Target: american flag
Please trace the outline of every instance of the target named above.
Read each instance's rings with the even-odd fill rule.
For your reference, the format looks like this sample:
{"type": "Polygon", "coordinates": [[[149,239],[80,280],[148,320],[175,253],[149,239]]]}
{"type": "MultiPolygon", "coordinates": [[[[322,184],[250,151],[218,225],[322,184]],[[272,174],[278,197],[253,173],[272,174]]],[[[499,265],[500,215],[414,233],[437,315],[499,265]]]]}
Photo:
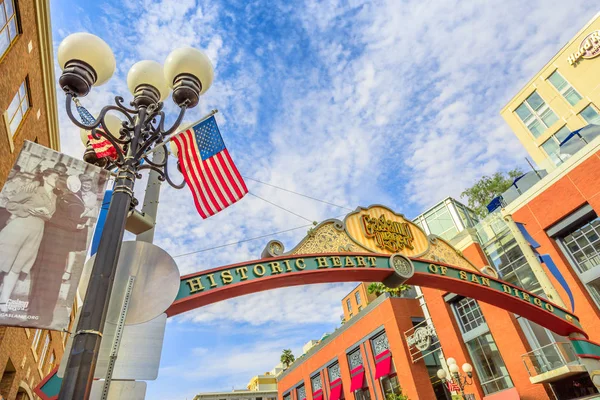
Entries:
{"type": "Polygon", "coordinates": [[[211,117],[191,127],[176,136],[173,140],[177,146],[179,162],[185,179],[192,192],[197,210],[203,219],[208,218],[241,199],[248,191],[243,179],[233,162],[225,146],[214,117],[211,117]]]}
{"type": "MultiPolygon", "coordinates": [[[[117,153],[113,145],[106,139],[102,137],[99,139],[94,139],[90,130],[88,133],[88,140],[96,154],[98,158],[108,157],[114,160],[117,158],[117,153]]],[[[78,102],[76,102],[76,107],[82,121],[86,124],[92,124],[95,120],[91,113],[78,102]]],[[[117,132],[112,132],[113,134],[117,134],[117,132]]]]}
{"type": "Polygon", "coordinates": [[[452,381],[448,379],[447,384],[449,391],[460,391],[460,386],[452,381]]]}

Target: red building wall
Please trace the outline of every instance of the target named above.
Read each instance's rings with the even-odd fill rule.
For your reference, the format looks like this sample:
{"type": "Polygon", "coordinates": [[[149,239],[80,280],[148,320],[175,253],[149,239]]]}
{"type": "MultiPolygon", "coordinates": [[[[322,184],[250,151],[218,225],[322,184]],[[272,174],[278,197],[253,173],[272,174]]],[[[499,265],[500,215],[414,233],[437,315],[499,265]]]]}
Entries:
{"type": "MultiPolygon", "coordinates": [[[[575,301],[575,312],[592,341],[600,342],[600,313],[594,302],[554,240],[547,235],[545,231],[587,203],[600,215],[600,157],[598,153],[583,162],[511,214],[514,220],[525,224],[528,231],[541,246],[538,250],[541,254],[549,254],[565,278],[573,293],[575,301]]],[[[280,396],[303,380],[307,389],[307,400],[312,400],[310,385],[310,375],[336,357],[340,363],[345,399],[354,400],[354,396],[349,392],[350,378],[346,352],[355,343],[363,339],[383,324],[386,331],[399,381],[405,393],[412,399],[434,399],[426,367],[422,361],[415,364],[411,362],[403,332],[412,327],[410,316],[422,316],[417,300],[387,299],[350,327],[344,333],[304,360],[279,380],[279,392],[280,396]]],[[[484,395],[476,374],[474,385],[468,386],[465,392],[473,393],[478,400],[520,399],[532,400],[553,398],[547,385],[531,384],[521,356],[531,350],[515,316],[499,308],[480,302],[480,306],[492,335],[510,375],[514,388],[488,396],[484,395]]],[[[454,357],[459,365],[468,362],[473,364],[462,338],[461,332],[451,308],[444,298],[447,293],[434,289],[421,287],[445,357],[454,357]]],[[[474,243],[463,250],[463,254],[478,267],[490,264],[478,244],[474,243]]],[[[368,382],[376,369],[368,339],[361,347],[368,382]]],[[[564,303],[569,307],[569,298],[550,272],[545,271],[558,291],[564,303]]],[[[384,400],[379,382],[374,385],[369,384],[372,400],[384,400]]],[[[326,371],[322,375],[325,390],[328,396],[329,390],[326,371]]]]}
{"type": "MultiPolygon", "coordinates": [[[[575,302],[575,313],[580,319],[581,324],[589,335],[591,340],[600,341],[600,313],[587,291],[554,240],[546,234],[545,230],[563,219],[587,203],[600,215],[600,155],[596,153],[564,176],[536,197],[512,214],[514,221],[523,223],[530,234],[540,244],[539,253],[550,255],[571,289],[575,302]]],[[[568,309],[570,301],[566,293],[548,270],[543,266],[568,309]]]]}
{"type": "MultiPolygon", "coordinates": [[[[347,328],[341,335],[336,337],[317,351],[296,362],[284,375],[278,378],[278,392],[280,399],[291,389],[297,386],[302,381],[306,386],[307,400],[313,400],[310,379],[311,375],[321,368],[325,369],[323,377],[327,376],[326,368],[333,359],[337,358],[340,366],[344,395],[347,400],[355,399],[350,390],[350,373],[347,358],[347,351],[353,349],[353,345],[368,337],[383,325],[387,336],[394,364],[403,393],[408,395],[412,399],[431,399],[435,398],[429,379],[429,375],[423,361],[413,364],[404,337],[403,332],[413,327],[411,317],[423,317],[422,311],[416,299],[387,298],[380,304],[371,309],[365,309],[359,319],[353,317],[353,324],[347,328]]],[[[372,400],[384,400],[383,394],[380,383],[374,380],[375,364],[370,341],[366,339],[360,347],[370,394],[372,400]]],[[[328,399],[330,391],[328,378],[323,380],[323,387],[328,399]]]]}
{"type": "MultiPolygon", "coordinates": [[[[476,399],[526,399],[530,400],[539,399],[548,399],[549,397],[543,385],[533,384],[529,381],[529,377],[520,355],[531,351],[515,317],[510,313],[502,309],[485,303],[479,302],[480,307],[492,335],[510,375],[515,390],[508,390],[488,396],[485,395],[481,387],[476,372],[474,376],[475,385],[467,387],[467,392],[475,394],[476,399]]],[[[450,306],[443,298],[447,293],[438,290],[422,287],[424,295],[432,319],[440,340],[445,357],[454,357],[460,367],[465,362],[473,364],[462,338],[461,332],[450,306]]],[[[474,243],[462,251],[463,255],[479,268],[489,264],[478,244],[474,243]]]]}

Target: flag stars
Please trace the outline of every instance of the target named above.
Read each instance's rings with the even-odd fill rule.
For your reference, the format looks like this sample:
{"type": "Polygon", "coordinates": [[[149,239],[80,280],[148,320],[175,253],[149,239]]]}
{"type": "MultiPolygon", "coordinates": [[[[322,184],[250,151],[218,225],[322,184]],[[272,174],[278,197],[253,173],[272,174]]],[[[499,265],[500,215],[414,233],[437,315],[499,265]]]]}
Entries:
{"type": "Polygon", "coordinates": [[[194,134],[202,159],[205,160],[226,148],[220,134],[212,119],[210,119],[194,128],[194,134]]]}

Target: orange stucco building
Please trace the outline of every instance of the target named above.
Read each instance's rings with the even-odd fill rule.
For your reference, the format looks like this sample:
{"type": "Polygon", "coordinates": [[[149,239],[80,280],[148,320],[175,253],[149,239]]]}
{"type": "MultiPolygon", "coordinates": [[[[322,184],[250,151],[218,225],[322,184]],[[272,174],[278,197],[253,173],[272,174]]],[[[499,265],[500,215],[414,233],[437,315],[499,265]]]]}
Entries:
{"type": "MultiPolygon", "coordinates": [[[[578,360],[567,338],[559,336],[526,319],[497,307],[448,292],[422,287],[405,297],[397,298],[385,294],[377,298],[367,292],[368,284],[361,283],[341,300],[345,323],[302,356],[278,378],[278,392],[281,400],[337,400],[341,399],[384,400],[386,393],[402,393],[412,399],[449,399],[460,392],[448,390],[436,376],[437,369],[447,369],[445,358],[454,357],[459,365],[470,363],[474,368],[473,381],[464,390],[470,399],[564,399],[587,398],[597,392],[584,367],[578,360]],[[423,350],[416,349],[411,335],[426,326],[431,326],[430,345],[423,350]],[[376,376],[382,352],[391,355],[391,366],[384,376],[376,376]],[[354,382],[357,372],[364,371],[360,383],[354,382]]],[[[574,310],[591,341],[600,342],[600,312],[594,280],[588,275],[600,272],[600,173],[600,137],[549,174],[529,172],[520,184],[521,195],[508,204],[504,203],[481,221],[463,211],[467,208],[453,199],[447,199],[413,220],[430,236],[451,231],[450,243],[477,267],[492,266],[500,278],[566,307],[571,308],[570,291],[574,301],[574,310]],[[588,258],[583,259],[569,240],[581,233],[587,238],[586,246],[579,242],[588,258]],[[549,266],[539,260],[536,253],[549,255],[559,273],[558,280],[549,266]],[[540,244],[535,249],[525,233],[540,244]],[[561,275],[567,285],[565,289],[559,281],[561,275]],[[455,227],[451,230],[448,221],[455,227]]]]}
{"type": "MultiPolygon", "coordinates": [[[[538,168],[516,179],[510,188],[488,204],[488,215],[483,218],[456,200],[448,197],[412,220],[427,236],[446,239],[477,268],[574,312],[595,347],[600,341],[600,118],[593,119],[589,95],[582,95],[564,79],[577,80],[577,68],[584,72],[600,66],[600,31],[600,17],[596,17],[543,68],[549,90],[541,90],[537,75],[501,112],[524,144],[530,141],[537,146],[525,146],[538,164],[538,168]],[[531,122],[534,118],[543,119],[558,112],[563,101],[585,110],[579,125],[563,127],[551,146],[540,143],[563,125],[559,117],[554,125],[531,122]],[[590,47],[588,39],[598,43],[575,65],[555,63],[578,45],[590,47]]],[[[411,399],[445,399],[462,398],[458,387],[439,381],[437,370],[449,370],[447,359],[452,356],[459,366],[466,362],[473,366],[473,377],[463,389],[468,399],[553,399],[562,400],[599,398],[600,368],[593,371],[578,358],[572,341],[518,315],[488,304],[453,293],[425,287],[415,287],[400,298],[385,294],[375,299],[367,290],[368,284],[362,283],[342,299],[343,325],[304,354],[277,378],[279,400],[385,400],[388,395],[404,395],[411,399]]],[[[597,75],[585,75],[590,88],[599,88],[597,75]]]]}

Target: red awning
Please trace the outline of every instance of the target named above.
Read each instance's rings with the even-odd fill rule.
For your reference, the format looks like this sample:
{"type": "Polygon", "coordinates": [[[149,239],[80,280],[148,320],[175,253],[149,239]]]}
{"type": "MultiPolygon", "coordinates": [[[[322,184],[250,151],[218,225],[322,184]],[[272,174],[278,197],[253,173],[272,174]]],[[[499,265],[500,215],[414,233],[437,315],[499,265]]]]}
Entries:
{"type": "Polygon", "coordinates": [[[313,393],[313,400],[322,400],[323,398],[323,391],[320,389],[313,393]]]}
{"type": "Polygon", "coordinates": [[[357,390],[362,389],[363,386],[365,370],[364,370],[363,366],[360,366],[355,368],[355,369],[351,371],[351,384],[350,391],[353,392],[357,390]]]}
{"type": "Polygon", "coordinates": [[[342,383],[341,378],[339,378],[330,383],[330,399],[328,400],[340,400],[342,393],[342,383]]]}
{"type": "Polygon", "coordinates": [[[386,350],[378,355],[376,358],[376,366],[375,379],[380,379],[378,378],[384,377],[390,374],[391,370],[391,362],[392,358],[389,350],[386,350]]]}

